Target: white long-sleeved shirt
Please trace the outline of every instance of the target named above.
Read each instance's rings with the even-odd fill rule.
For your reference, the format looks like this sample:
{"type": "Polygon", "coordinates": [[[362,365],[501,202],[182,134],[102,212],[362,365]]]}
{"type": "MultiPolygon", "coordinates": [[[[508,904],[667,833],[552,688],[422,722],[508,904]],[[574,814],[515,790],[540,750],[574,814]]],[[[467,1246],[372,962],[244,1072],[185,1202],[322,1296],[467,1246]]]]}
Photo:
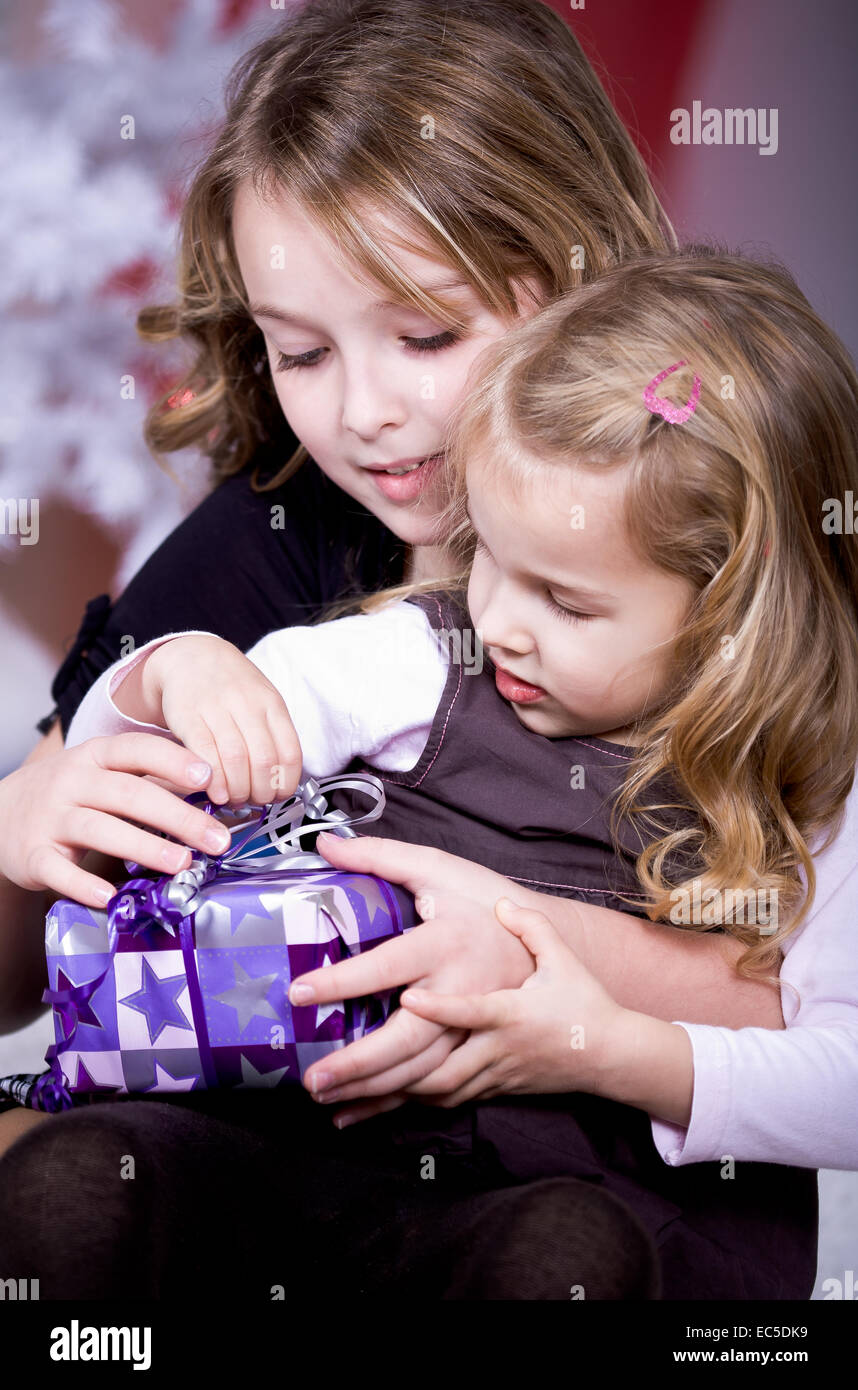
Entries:
{"type": "MultiPolygon", "coordinates": [[[[651,1117],[652,1140],[665,1163],[676,1166],[732,1156],[736,1160],[858,1170],[858,780],[856,776],[840,833],[827,850],[813,857],[818,881],[812,911],[803,926],[784,941],[780,976],[785,1029],[731,1028],[676,1020],[692,1041],[694,1076],[692,1109],[687,1129],[651,1117]]],[[[445,685],[449,657],[419,606],[401,601],[371,614],[352,615],[319,626],[287,628],[267,635],[246,654],[281,693],[288,708],[302,748],[305,775],[324,776],[340,772],[358,755],[384,770],[404,772],[414,767],[424,748],[445,685]]],[[[106,734],[143,730],[174,738],[168,730],[123,716],[111,698],[132,668],[159,644],[188,633],[174,633],[151,641],[104,672],[86,694],[70,725],[66,747],[106,734]]]]}

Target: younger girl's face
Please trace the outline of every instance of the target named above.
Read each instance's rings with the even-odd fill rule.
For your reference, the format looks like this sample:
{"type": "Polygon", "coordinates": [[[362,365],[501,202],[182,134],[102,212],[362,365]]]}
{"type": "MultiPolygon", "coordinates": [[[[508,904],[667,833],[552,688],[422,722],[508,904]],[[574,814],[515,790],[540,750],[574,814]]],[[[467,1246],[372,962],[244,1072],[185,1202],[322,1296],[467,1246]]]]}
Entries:
{"type": "MultiPolygon", "coordinates": [[[[457,277],[449,266],[396,248],[396,259],[425,290],[437,289],[468,319],[468,332],[458,335],[414,308],[388,303],[383,287],[361,283],[341,264],[323,228],[309,218],[295,200],[284,197],[271,206],[259,201],[247,180],[237,189],[232,218],[233,239],[252,314],[265,338],[275,390],[288,423],[313,460],[341,488],[371,511],[399,538],[412,545],[436,544],[435,521],[443,501],[439,476],[443,460],[394,479],[378,469],[428,459],[441,448],[449,415],[465,389],[469,368],[482,350],[512,327],[513,321],[492,316],[466,285],[451,289],[457,277]]],[[[522,317],[539,308],[525,289],[515,286],[522,317]]]]}
{"type": "Polygon", "coordinates": [[[497,482],[489,481],[478,456],[467,461],[468,511],[479,539],[468,586],[468,608],[485,653],[494,665],[498,688],[527,729],[551,737],[591,734],[623,745],[637,742],[631,726],[666,690],[672,644],[696,593],[694,586],[643,561],[628,542],[621,512],[626,470],[621,466],[604,473],[581,467],[544,466],[516,497],[504,496],[497,482]]]}

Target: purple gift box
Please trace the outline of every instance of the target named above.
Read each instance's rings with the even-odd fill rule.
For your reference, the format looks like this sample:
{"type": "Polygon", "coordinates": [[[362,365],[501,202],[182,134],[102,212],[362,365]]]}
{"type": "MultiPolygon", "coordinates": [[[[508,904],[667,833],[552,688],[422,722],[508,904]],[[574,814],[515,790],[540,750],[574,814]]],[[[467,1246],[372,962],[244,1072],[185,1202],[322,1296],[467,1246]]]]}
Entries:
{"type": "Polygon", "coordinates": [[[46,945],[49,988],[42,997],[53,1005],[56,1042],[45,1055],[51,1069],[37,1080],[24,1103],[46,1110],[66,1109],[78,1100],[131,1093],[185,1092],[214,1087],[277,1087],[297,1083],[312,1062],[381,1026],[398,1000],[398,990],[337,1003],[293,1007],[287,997],[293,977],[360,953],[416,925],[413,896],[405,890],[373,875],[344,873],[295,845],[300,836],[324,829],[351,836],[353,825],[379,817],[384,807],[384,789],[377,778],[359,772],[347,778],[306,779],[290,800],[268,806],[254,823],[233,828],[231,847],[220,857],[195,853],[190,868],[171,877],[133,878],[120,887],[103,912],[66,900],[56,901],[46,919],[46,945]],[[351,818],[327,808],[322,789],[347,786],[369,793],[376,805],[366,815],[351,818]]]}

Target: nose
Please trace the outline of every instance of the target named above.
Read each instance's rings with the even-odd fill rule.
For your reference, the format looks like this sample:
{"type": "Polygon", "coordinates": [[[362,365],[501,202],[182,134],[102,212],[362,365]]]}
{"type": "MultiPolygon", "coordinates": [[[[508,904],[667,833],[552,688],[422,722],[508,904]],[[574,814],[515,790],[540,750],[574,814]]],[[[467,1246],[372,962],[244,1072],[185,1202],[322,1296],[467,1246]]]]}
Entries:
{"type": "Polygon", "coordinates": [[[491,657],[503,666],[506,656],[519,657],[528,655],[535,649],[536,644],[520,602],[508,584],[501,580],[493,585],[477,622],[483,648],[488,651],[491,657]]]}
{"type": "Polygon", "coordinates": [[[373,367],[368,354],[364,360],[351,363],[345,368],[342,401],[342,421],[343,429],[368,442],[374,440],[387,427],[399,428],[407,419],[407,409],[404,396],[396,387],[390,375],[373,367]]]}

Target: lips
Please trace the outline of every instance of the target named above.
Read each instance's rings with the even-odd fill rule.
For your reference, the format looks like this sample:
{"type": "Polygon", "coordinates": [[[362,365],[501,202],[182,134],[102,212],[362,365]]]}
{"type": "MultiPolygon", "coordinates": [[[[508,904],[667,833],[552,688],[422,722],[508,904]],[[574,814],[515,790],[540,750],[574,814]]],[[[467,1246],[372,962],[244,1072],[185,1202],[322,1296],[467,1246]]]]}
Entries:
{"type": "Polygon", "coordinates": [[[496,686],[502,697],[514,703],[525,704],[533,703],[543,698],[547,693],[544,689],[522,680],[495,663],[495,674],[496,686]]]}
{"type": "Polygon", "coordinates": [[[408,502],[419,496],[444,461],[444,454],[439,454],[420,459],[405,460],[385,467],[406,467],[411,463],[421,464],[407,473],[396,475],[378,469],[376,465],[367,466],[365,471],[371,472],[376,487],[388,499],[399,502],[408,502]]]}
{"type": "Polygon", "coordinates": [[[384,472],[390,469],[406,468],[418,463],[422,462],[430,456],[417,456],[409,458],[405,458],[385,464],[379,464],[379,463],[363,465],[368,471],[379,472],[384,472]]]}

